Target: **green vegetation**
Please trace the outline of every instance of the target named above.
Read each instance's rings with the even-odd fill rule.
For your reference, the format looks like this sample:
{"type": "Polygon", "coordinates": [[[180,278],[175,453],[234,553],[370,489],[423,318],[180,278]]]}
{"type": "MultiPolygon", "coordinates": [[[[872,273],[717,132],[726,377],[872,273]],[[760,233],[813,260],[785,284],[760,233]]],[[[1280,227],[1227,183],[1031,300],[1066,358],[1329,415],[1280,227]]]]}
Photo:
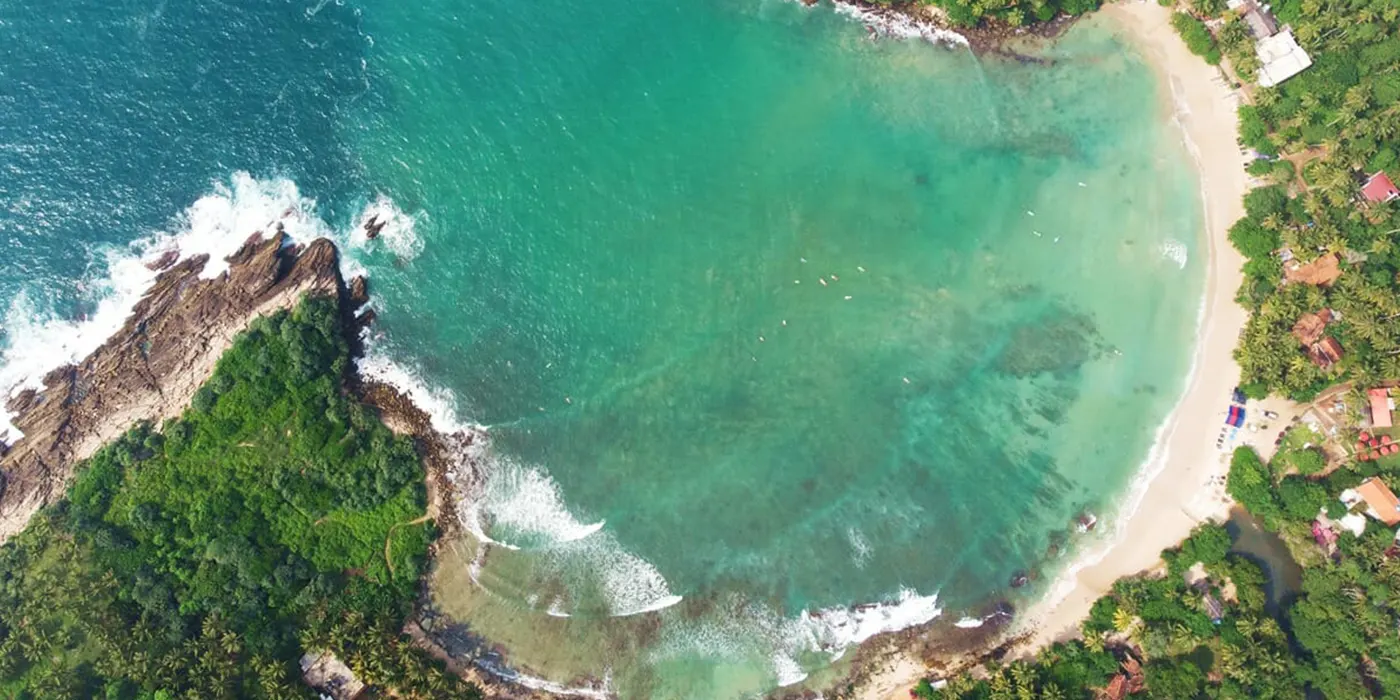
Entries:
{"type": "Polygon", "coordinates": [[[1202,57],[1211,65],[1218,65],[1221,60],[1221,54],[1211,33],[1203,22],[1190,14],[1182,12],[1175,12],[1172,17],[1171,24],[1181,37],[1191,52],[1202,57]]]}
{"type": "Polygon", "coordinates": [[[1202,526],[1177,549],[1164,552],[1168,570],[1161,576],[1121,579],[1110,594],[1098,600],[1082,626],[1083,640],[1054,644],[1032,660],[993,668],[990,680],[975,681],[965,675],[951,680],[943,690],[921,689],[919,697],[979,699],[1018,698],[1094,698],[1121,670],[1129,649],[1142,663],[1147,697],[1180,700],[1199,697],[1240,698],[1302,698],[1310,667],[1291,656],[1285,627],[1265,612],[1264,573],[1249,560],[1229,553],[1230,537],[1221,526],[1202,526]],[[1199,563],[1204,575],[1187,583],[1190,570],[1199,563]],[[1219,605],[1223,613],[1218,623],[1211,618],[1211,605],[1219,605]]]}
{"type": "MultiPolygon", "coordinates": [[[[1338,0],[1325,3],[1291,0],[1273,5],[1281,22],[1290,23],[1300,44],[1314,57],[1315,66],[1276,87],[1254,89],[1253,103],[1240,107],[1241,142],[1263,155],[1293,154],[1301,165],[1301,173],[1288,161],[1256,161],[1250,172],[1275,184],[1252,192],[1246,202],[1248,215],[1232,229],[1230,239],[1248,259],[1239,299],[1252,313],[1236,354],[1252,396],[1275,391],[1304,400],[1331,384],[1351,379],[1366,386],[1383,377],[1400,377],[1400,281],[1400,256],[1395,237],[1400,226],[1396,203],[1367,203],[1359,198],[1361,181],[1376,170],[1400,171],[1400,7],[1389,0],[1338,0]],[[1342,317],[1327,330],[1345,349],[1343,361],[1324,370],[1311,362],[1291,332],[1300,315],[1324,308],[1338,310],[1342,317]],[[1343,274],[1333,286],[1281,285],[1283,269],[1276,251],[1286,248],[1303,264],[1324,255],[1340,254],[1343,274]]],[[[1215,39],[1237,75],[1249,81],[1259,68],[1252,35],[1242,21],[1229,12],[1215,39]]]]}
{"type": "Polygon", "coordinates": [[[1272,463],[1273,468],[1279,471],[1280,475],[1289,472],[1295,472],[1306,476],[1316,474],[1324,470],[1327,462],[1327,458],[1321,447],[1327,439],[1307,424],[1300,424],[1291,428],[1286,432],[1272,463]]]}
{"type": "Polygon", "coordinates": [[[28,698],[315,697],[300,681],[297,661],[305,651],[331,650],[380,694],[402,697],[475,697],[478,691],[446,672],[399,637],[399,629],[413,602],[432,527],[423,521],[423,479],[412,444],[386,429],[370,410],[345,396],[343,382],[350,362],[334,300],[310,298],[294,311],[258,320],[229,349],[187,413],[156,430],[142,424],[85,462],[63,501],[39,513],[26,530],[0,549],[0,696],[28,698]]]}
{"type": "Polygon", "coordinates": [[[1051,20],[1060,15],[1081,15],[1099,8],[1103,0],[1003,0],[999,1],[981,0],[873,0],[884,5],[906,5],[931,4],[945,11],[951,23],[964,27],[972,27],[991,23],[1015,27],[1027,26],[1051,20]]]}
{"type": "MultiPolygon", "coordinates": [[[[1336,698],[1400,697],[1400,561],[1393,531],[1372,521],[1361,538],[1343,532],[1334,543],[1313,541],[1314,519],[1346,515],[1336,495],[1372,475],[1400,484],[1400,459],[1354,462],[1327,474],[1321,436],[1306,427],[1290,431],[1272,463],[1266,465],[1250,447],[1234,453],[1226,487],[1231,496],[1285,542],[1305,571],[1300,594],[1273,617],[1264,609],[1263,571],[1230,553],[1224,528],[1204,526],[1178,548],[1163,553],[1166,573],[1120,580],[1110,594],[1096,602],[1082,627],[1083,639],[1050,647],[1032,661],[991,668],[991,679],[953,678],[942,691],[923,684],[915,693],[924,698],[1092,698],[1116,676],[1129,677],[1119,662],[1132,656],[1143,662],[1146,698],[1336,698]],[[1207,578],[1190,587],[1182,575],[1199,562],[1207,578]],[[1206,596],[1220,603],[1218,623],[1207,616],[1206,596]]],[[[1364,177],[1379,170],[1400,171],[1400,6],[1392,0],[1279,0],[1273,8],[1316,62],[1310,69],[1277,87],[1252,89],[1252,103],[1239,108],[1241,142],[1258,153],[1247,171],[1267,183],[1245,196],[1246,217],[1230,228],[1229,240],[1247,259],[1238,300],[1252,313],[1235,354],[1245,375],[1241,389],[1254,399],[1276,391],[1302,401],[1343,380],[1370,387],[1380,378],[1400,378],[1400,218],[1396,203],[1369,203],[1359,196],[1364,177]],[[1293,331],[1301,316],[1327,309],[1339,314],[1324,331],[1345,349],[1342,361],[1324,367],[1313,361],[1293,331]],[[1342,275],[1332,284],[1315,284],[1315,277],[1284,284],[1286,250],[1297,267],[1334,255],[1342,275]]],[[[1191,51],[1215,65],[1225,59],[1235,75],[1251,83],[1260,66],[1249,27],[1218,0],[1194,0],[1171,21],[1191,51]],[[1202,19],[1223,19],[1214,35],[1202,19]]]]}
{"type": "MultiPolygon", "coordinates": [[[[1357,463],[1367,472],[1338,469],[1319,481],[1292,475],[1278,479],[1251,448],[1241,448],[1233,455],[1228,482],[1229,492],[1284,540],[1305,569],[1301,594],[1273,615],[1265,607],[1264,572],[1248,560],[1229,552],[1230,537],[1222,526],[1202,525],[1178,548],[1163,552],[1166,572],[1119,580],[1110,594],[1096,601],[1081,629],[1084,639],[1051,646],[1031,661],[991,667],[991,679],[974,682],[969,676],[954,677],[941,691],[922,684],[915,692],[922,698],[994,699],[999,698],[1092,698],[1123,670],[1120,662],[1131,657],[1143,663],[1144,698],[1352,698],[1400,696],[1400,595],[1400,559],[1388,555],[1395,535],[1373,521],[1362,538],[1341,534],[1333,557],[1312,541],[1312,522],[1324,508],[1337,517],[1336,495],[1378,469],[1375,463],[1357,463]],[[1220,621],[1212,620],[1207,597],[1220,604],[1220,621]],[[1204,571],[1205,578],[1186,583],[1194,566],[1204,571]]],[[[1380,473],[1392,483],[1400,482],[1400,466],[1380,473]]]]}

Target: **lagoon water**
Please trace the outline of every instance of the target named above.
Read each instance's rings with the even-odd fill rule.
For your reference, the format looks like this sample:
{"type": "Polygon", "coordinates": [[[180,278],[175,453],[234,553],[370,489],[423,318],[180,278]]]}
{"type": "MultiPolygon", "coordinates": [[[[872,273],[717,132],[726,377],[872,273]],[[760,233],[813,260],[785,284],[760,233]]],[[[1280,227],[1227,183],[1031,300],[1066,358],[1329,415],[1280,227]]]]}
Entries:
{"type": "Polygon", "coordinates": [[[1184,384],[1203,282],[1198,181],[1145,62],[1100,25],[1079,25],[1037,65],[976,58],[963,47],[867,38],[861,26],[830,11],[770,0],[682,0],[678,3],[322,0],[239,3],[65,2],[3,11],[0,125],[0,291],[10,302],[0,333],[6,386],[91,346],[139,282],[133,256],[172,243],[217,251],[277,217],[298,217],[301,235],[329,234],[343,244],[348,266],[369,272],[378,316],[366,369],[412,385],[443,421],[488,425],[492,439],[484,494],[462,509],[482,536],[453,545],[438,569],[438,606],[505,647],[511,664],[558,683],[603,676],[621,697],[741,697],[801,678],[868,636],[1005,596],[1013,573],[1064,566],[1045,559],[1083,509],[1112,514],[1184,384]],[[368,209],[393,219],[373,242],[355,229],[368,209]]]}

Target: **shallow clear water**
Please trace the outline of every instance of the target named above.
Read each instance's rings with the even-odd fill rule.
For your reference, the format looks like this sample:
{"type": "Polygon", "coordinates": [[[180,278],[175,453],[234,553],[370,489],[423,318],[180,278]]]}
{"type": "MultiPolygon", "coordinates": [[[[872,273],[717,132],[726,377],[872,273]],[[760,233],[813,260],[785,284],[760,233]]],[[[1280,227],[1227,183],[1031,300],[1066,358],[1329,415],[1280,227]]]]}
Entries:
{"type": "Polygon", "coordinates": [[[172,217],[237,169],[256,175],[215,197],[257,220],[296,205],[319,216],[371,279],[381,321],[372,344],[376,367],[390,360],[445,396],[460,418],[491,427],[493,468],[479,514],[491,546],[468,577],[477,543],[464,542],[442,563],[439,603],[509,650],[512,661],[555,680],[606,673],[626,697],[735,697],[796,677],[868,634],[1004,595],[1012,573],[1037,567],[1083,508],[1112,510],[1184,382],[1201,287],[1198,186],[1145,63],[1100,26],[1077,27],[1042,66],[977,60],[964,49],[866,39],[861,27],[824,10],[771,2],[590,3],[439,0],[359,3],[261,3],[239,9],[219,4],[69,3],[70,24],[42,12],[5,11],[7,109],[0,119],[0,231],[13,255],[0,274],[0,290],[16,299],[4,324],[11,368],[42,320],[91,312],[108,291],[111,247],[161,231],[201,227],[172,217]],[[351,231],[366,205],[397,215],[378,241],[351,231]],[[852,603],[900,601],[898,605],[848,612],[852,603]]]}

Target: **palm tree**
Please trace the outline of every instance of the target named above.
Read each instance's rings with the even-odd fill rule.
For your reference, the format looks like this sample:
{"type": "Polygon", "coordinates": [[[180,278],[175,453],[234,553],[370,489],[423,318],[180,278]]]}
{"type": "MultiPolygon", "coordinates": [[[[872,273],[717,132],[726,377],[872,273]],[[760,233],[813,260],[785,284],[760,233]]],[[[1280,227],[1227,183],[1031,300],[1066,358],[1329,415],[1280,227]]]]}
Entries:
{"type": "Polygon", "coordinates": [[[1120,633],[1126,633],[1134,627],[1136,620],[1135,616],[1124,607],[1120,607],[1115,612],[1113,616],[1113,625],[1116,631],[1120,633]]]}
{"type": "Polygon", "coordinates": [[[1174,623],[1170,629],[1169,638],[1169,647],[1173,649],[1173,655],[1185,653],[1193,649],[1197,646],[1197,640],[1194,634],[1191,630],[1181,623],[1174,623]]]}

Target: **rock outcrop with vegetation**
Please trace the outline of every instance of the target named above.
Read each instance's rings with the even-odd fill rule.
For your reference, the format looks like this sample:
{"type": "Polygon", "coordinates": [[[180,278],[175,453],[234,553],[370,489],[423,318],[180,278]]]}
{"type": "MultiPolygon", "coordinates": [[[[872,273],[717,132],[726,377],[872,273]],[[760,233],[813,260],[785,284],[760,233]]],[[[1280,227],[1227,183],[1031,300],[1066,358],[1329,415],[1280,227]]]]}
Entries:
{"type": "MultiPolygon", "coordinates": [[[[244,248],[246,260],[264,260],[267,284],[247,298],[268,300],[267,290],[308,291],[299,305],[254,319],[221,356],[211,377],[193,392],[188,409],[158,427],[144,421],[88,458],[63,467],[76,472],[65,498],[52,500],[0,550],[0,693],[12,698],[277,698],[317,696],[301,679],[300,659],[335,659],[324,666],[348,670],[347,684],[364,683],[376,696],[414,698],[480,698],[480,691],[436,662],[400,631],[411,611],[434,529],[426,509],[422,468],[412,439],[394,434],[348,391],[352,365],[331,246],[321,243],[289,256],[276,238],[244,248]]],[[[200,284],[177,269],[150,303],[178,309],[180,279],[192,287],[200,284]]],[[[174,316],[151,316],[149,305],[141,317],[163,319],[162,333],[182,327],[174,316]]]]}
{"type": "Polygon", "coordinates": [[[294,306],[305,293],[338,296],[342,285],[334,244],[320,239],[303,248],[287,246],[281,231],[268,236],[256,234],[230,259],[227,273],[211,280],[199,278],[207,261],[203,256],[182,260],[161,274],[145,298],[140,301],[123,328],[79,364],[58,368],[45,377],[43,390],[22,392],[8,403],[15,424],[24,434],[0,458],[3,492],[0,496],[0,540],[20,531],[39,508],[61,497],[74,465],[141,420],[159,421],[177,415],[189,404],[200,384],[211,375],[217,360],[254,318],[294,306]]]}

